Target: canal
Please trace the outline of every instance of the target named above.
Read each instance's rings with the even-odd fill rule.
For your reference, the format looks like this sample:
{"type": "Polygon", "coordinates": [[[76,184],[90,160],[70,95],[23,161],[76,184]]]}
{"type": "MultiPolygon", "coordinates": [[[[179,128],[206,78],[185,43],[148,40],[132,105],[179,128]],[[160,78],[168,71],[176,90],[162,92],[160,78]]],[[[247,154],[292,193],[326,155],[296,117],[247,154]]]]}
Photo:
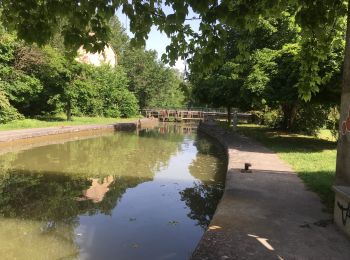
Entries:
{"type": "Polygon", "coordinates": [[[0,156],[0,251],[1,259],[171,259],[188,259],[208,226],[223,192],[227,164],[225,150],[216,142],[193,128],[179,125],[165,124],[153,129],[148,129],[133,133],[116,132],[60,141],[52,144],[3,152],[0,156]]]}

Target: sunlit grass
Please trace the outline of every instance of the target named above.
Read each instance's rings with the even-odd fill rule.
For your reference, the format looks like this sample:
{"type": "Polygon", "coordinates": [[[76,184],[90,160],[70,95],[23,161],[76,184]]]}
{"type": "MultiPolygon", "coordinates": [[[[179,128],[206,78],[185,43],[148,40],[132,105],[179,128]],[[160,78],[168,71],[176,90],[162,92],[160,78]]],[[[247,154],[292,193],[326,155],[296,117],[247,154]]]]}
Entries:
{"type": "Polygon", "coordinates": [[[110,124],[120,122],[127,122],[139,119],[139,117],[131,118],[116,118],[94,117],[73,117],[72,121],[66,121],[64,116],[60,115],[59,116],[42,118],[38,119],[31,119],[17,120],[10,122],[6,124],[0,124],[0,130],[10,130],[36,128],[46,127],[61,126],[87,125],[92,124],[110,124]]]}
{"type": "Polygon", "coordinates": [[[293,169],[304,182],[309,189],[319,194],[322,201],[326,206],[328,210],[332,210],[334,201],[334,193],[331,188],[334,182],[335,176],[336,152],[336,142],[328,130],[322,130],[317,137],[285,133],[279,132],[266,127],[255,125],[239,125],[238,130],[242,133],[257,140],[278,154],[280,158],[290,164],[293,169]]]}

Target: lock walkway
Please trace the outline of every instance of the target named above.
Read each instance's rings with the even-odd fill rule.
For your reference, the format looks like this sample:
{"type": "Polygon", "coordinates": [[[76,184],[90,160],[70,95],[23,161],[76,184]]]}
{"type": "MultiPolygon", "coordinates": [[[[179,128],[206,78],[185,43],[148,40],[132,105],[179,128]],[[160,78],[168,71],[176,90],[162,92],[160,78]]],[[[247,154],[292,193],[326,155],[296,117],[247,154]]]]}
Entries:
{"type": "Polygon", "coordinates": [[[233,132],[225,130],[214,125],[201,124],[200,129],[219,140],[228,150],[229,160],[224,194],[208,229],[193,254],[191,259],[265,259],[349,259],[350,253],[350,239],[342,233],[333,223],[331,214],[324,212],[322,203],[316,194],[306,189],[304,184],[288,165],[284,162],[274,153],[257,142],[233,132]],[[251,173],[241,172],[247,162],[252,164],[251,173]]]}

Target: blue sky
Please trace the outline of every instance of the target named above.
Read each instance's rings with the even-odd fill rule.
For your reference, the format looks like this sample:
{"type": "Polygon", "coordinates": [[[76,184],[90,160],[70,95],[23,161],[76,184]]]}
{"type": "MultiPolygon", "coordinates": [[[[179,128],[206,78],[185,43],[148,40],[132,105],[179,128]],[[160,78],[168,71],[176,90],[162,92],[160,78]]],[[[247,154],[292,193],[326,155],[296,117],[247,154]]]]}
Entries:
{"type": "MultiPolygon", "coordinates": [[[[170,40],[165,34],[158,31],[156,27],[152,26],[148,39],[146,42],[146,49],[152,49],[157,51],[159,53],[158,54],[159,59],[162,55],[162,54],[166,52],[166,47],[170,42],[170,40]]],[[[129,21],[126,17],[126,15],[122,13],[121,9],[117,10],[117,15],[123,26],[127,29],[127,33],[132,37],[132,33],[128,30],[129,24],[125,24],[130,22],[129,21]]],[[[184,61],[179,59],[176,63],[174,67],[178,69],[179,71],[183,72],[184,70],[184,61]]],[[[193,20],[195,21],[188,21],[187,23],[191,25],[192,28],[196,31],[198,31],[199,24],[198,20],[193,20]]],[[[172,9],[169,7],[165,7],[165,11],[167,14],[172,13],[172,9]]],[[[190,10],[188,17],[192,17],[196,16],[194,12],[190,10]]]]}

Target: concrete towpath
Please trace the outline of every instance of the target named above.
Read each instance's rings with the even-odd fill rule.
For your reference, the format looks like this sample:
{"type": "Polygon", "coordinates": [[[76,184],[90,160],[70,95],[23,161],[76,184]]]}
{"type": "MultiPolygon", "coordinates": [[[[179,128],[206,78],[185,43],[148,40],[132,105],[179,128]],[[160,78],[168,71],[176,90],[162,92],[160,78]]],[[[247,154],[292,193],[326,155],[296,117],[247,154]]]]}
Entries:
{"type": "Polygon", "coordinates": [[[280,160],[276,154],[254,141],[245,137],[222,129],[216,126],[202,125],[200,129],[215,137],[228,148],[229,160],[225,192],[208,229],[193,254],[191,259],[214,259],[218,260],[225,259],[342,259],[350,259],[350,239],[338,230],[332,221],[332,215],[324,212],[319,198],[315,193],[308,191],[303,183],[287,164],[280,160]],[[241,172],[245,162],[252,163],[252,173],[246,173],[241,172]]]}

